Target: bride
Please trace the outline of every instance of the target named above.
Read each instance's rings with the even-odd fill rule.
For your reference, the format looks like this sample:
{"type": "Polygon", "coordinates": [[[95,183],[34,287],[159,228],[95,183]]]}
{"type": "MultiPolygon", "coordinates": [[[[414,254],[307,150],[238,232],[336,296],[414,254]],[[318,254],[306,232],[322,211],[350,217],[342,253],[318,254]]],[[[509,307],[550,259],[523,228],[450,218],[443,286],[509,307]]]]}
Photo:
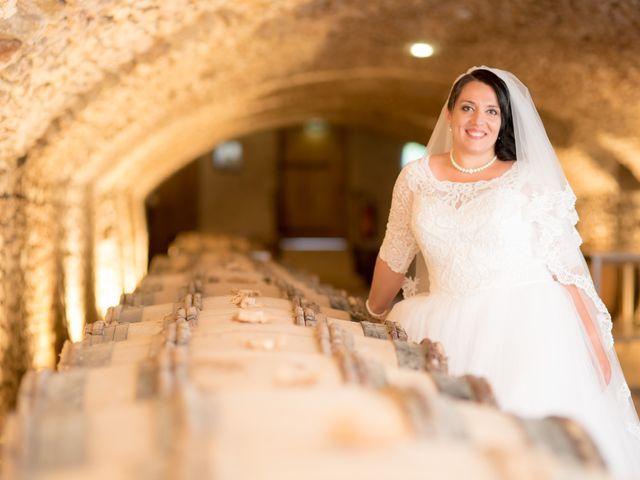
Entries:
{"type": "Polygon", "coordinates": [[[640,427],[628,387],[614,351],[610,316],[595,290],[579,247],[581,240],[575,228],[578,218],[574,207],[575,197],[565,177],[526,87],[512,73],[492,68],[473,68],[456,80],[428,144],[426,156],[404,168],[396,180],[386,234],[378,256],[367,307],[372,316],[401,323],[413,341],[429,338],[443,343],[452,374],[470,373],[488,378],[502,409],[524,416],[562,415],[577,420],[591,433],[612,472],[624,478],[640,478],[640,427]],[[405,273],[417,254],[416,280],[405,279],[405,273]],[[386,311],[402,286],[406,299],[386,311]]]}

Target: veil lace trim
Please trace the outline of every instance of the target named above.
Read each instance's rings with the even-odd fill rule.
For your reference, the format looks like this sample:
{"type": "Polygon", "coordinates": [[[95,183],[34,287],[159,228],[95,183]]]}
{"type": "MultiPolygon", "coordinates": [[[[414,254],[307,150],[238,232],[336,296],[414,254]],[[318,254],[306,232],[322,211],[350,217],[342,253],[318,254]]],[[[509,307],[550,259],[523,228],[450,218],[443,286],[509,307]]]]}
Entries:
{"type": "Polygon", "coordinates": [[[573,251],[578,250],[583,241],[575,227],[578,221],[578,215],[575,208],[576,197],[569,185],[560,191],[536,192],[532,194],[530,205],[531,220],[538,226],[540,238],[538,239],[545,263],[560,283],[567,285],[573,284],[585,293],[593,303],[597,310],[597,316],[598,326],[607,351],[613,349],[614,341],[612,333],[612,321],[611,316],[596,291],[590,276],[576,272],[576,266],[568,265],[566,259],[571,258],[573,251]],[[571,246],[565,242],[567,226],[570,228],[571,246]]]}

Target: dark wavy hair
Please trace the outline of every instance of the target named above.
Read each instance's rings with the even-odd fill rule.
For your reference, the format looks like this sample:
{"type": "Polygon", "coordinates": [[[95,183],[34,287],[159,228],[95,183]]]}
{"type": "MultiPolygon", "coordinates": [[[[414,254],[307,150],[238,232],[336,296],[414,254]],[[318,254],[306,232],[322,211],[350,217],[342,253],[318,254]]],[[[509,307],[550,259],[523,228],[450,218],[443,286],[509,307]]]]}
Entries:
{"type": "Polygon", "coordinates": [[[499,160],[516,160],[517,158],[512,114],[508,89],[504,81],[491,71],[484,69],[477,69],[460,77],[453,86],[447,104],[447,109],[451,112],[464,86],[473,81],[479,81],[491,87],[494,91],[498,100],[501,114],[501,126],[495,146],[495,153],[499,160]]]}

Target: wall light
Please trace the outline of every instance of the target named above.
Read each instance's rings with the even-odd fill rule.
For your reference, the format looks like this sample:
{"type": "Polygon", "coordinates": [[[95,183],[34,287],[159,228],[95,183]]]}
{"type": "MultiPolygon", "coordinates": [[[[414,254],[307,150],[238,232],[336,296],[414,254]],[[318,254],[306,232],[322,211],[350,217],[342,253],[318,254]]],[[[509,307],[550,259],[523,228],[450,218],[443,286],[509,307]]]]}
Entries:
{"type": "Polygon", "coordinates": [[[329,125],[327,121],[321,118],[311,118],[305,122],[304,127],[304,132],[306,136],[311,138],[318,139],[323,138],[327,136],[329,132],[329,125]]]}
{"type": "Polygon", "coordinates": [[[212,151],[212,159],[214,167],[219,170],[225,170],[232,171],[241,169],[243,161],[243,146],[239,141],[231,140],[220,144],[212,151]]]}
{"type": "Polygon", "coordinates": [[[423,157],[426,149],[425,145],[415,142],[407,142],[403,147],[401,157],[401,168],[402,168],[411,162],[419,159],[423,157]]]}

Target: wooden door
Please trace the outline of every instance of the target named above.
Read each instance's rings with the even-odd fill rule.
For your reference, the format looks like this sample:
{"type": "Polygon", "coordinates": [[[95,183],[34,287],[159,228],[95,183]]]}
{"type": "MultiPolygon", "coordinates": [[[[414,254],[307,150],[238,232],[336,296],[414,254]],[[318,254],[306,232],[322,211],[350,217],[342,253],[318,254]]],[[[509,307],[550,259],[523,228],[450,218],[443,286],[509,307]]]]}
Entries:
{"type": "Polygon", "coordinates": [[[345,133],[343,129],[320,123],[303,126],[288,128],[281,132],[280,143],[278,214],[279,231],[281,236],[290,237],[304,236],[325,237],[346,237],[346,199],[345,186],[346,182],[345,153],[345,133]]]}

